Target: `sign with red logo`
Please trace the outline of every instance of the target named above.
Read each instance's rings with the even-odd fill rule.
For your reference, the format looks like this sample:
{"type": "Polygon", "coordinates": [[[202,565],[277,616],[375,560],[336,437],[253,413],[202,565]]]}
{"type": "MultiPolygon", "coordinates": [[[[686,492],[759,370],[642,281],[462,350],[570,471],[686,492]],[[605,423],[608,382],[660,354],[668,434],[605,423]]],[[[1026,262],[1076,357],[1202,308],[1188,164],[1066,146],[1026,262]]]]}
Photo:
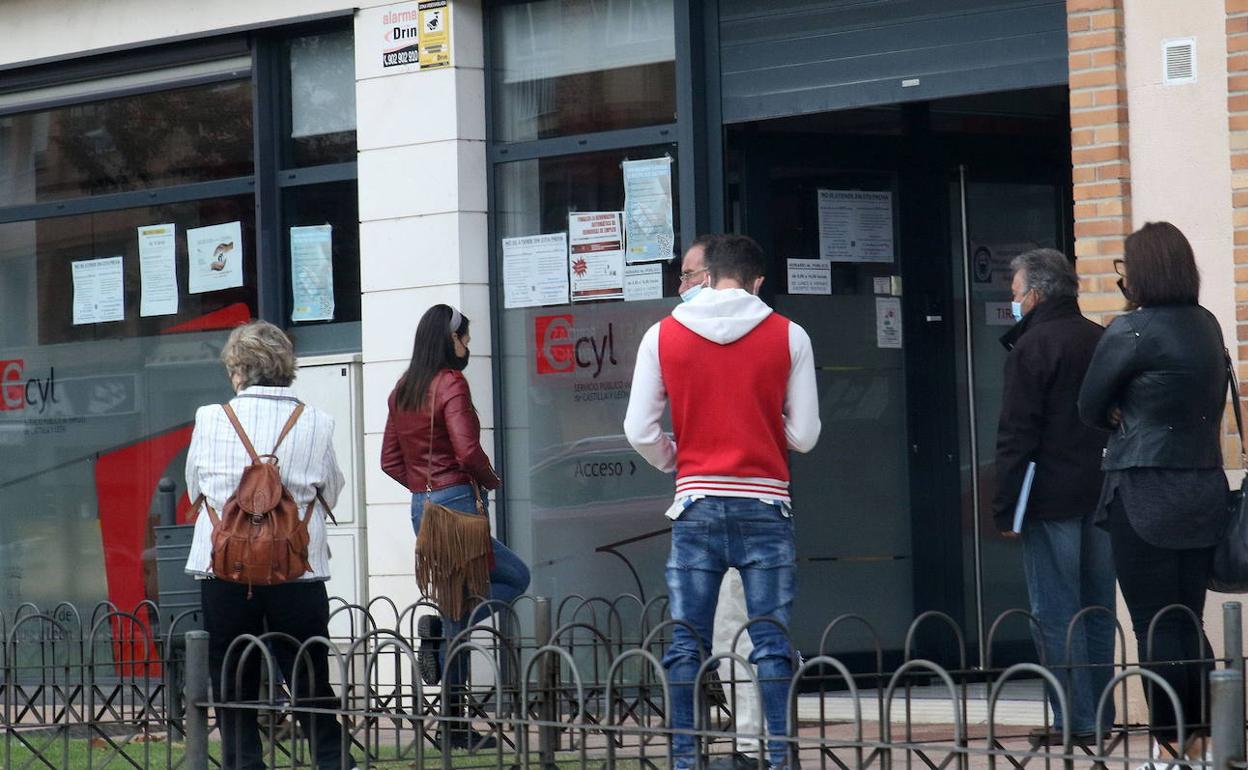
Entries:
{"type": "Polygon", "coordinates": [[[603,334],[592,328],[577,330],[572,314],[535,316],[535,330],[537,371],[539,375],[570,373],[587,374],[596,381],[606,370],[618,367],[614,343],[614,323],[607,322],[603,334]]]}
{"type": "Polygon", "coordinates": [[[25,378],[24,359],[0,360],[0,411],[21,411],[28,410],[33,414],[43,415],[51,405],[60,403],[57,391],[57,382],[54,368],[49,368],[47,377],[37,378],[25,378]]]}
{"type": "Polygon", "coordinates": [[[23,379],[24,359],[14,359],[12,360],[0,360],[0,411],[10,411],[23,409],[26,403],[25,394],[25,383],[23,379]]]}
{"type": "Polygon", "coordinates": [[[573,316],[571,314],[535,316],[536,365],[538,374],[543,375],[572,372],[574,364],[573,316]]]}

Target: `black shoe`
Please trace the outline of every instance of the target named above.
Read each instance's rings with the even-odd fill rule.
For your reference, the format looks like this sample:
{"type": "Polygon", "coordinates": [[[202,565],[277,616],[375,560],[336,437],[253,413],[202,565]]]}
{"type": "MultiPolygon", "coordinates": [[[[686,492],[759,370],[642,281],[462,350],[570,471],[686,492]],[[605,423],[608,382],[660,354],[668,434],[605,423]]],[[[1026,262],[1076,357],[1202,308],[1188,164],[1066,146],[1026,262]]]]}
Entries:
{"type": "Polygon", "coordinates": [[[430,685],[436,685],[440,684],[441,668],[439,661],[439,655],[442,644],[443,627],[441,618],[435,615],[424,615],[417,620],[417,633],[420,640],[420,644],[417,656],[419,672],[424,683],[430,685]]]}
{"type": "Polygon", "coordinates": [[[439,747],[472,752],[494,749],[498,744],[497,739],[491,735],[482,734],[470,728],[457,727],[444,730],[439,726],[435,736],[435,741],[439,747]]]}
{"type": "Polygon", "coordinates": [[[759,759],[740,752],[735,751],[731,754],[712,758],[708,765],[708,770],[759,770],[768,766],[765,761],[760,765],[759,759]]]}
{"type": "MultiPolygon", "coordinates": [[[[1045,747],[1054,747],[1061,748],[1063,743],[1062,730],[1053,728],[1042,727],[1032,729],[1027,736],[1030,747],[1033,751],[1045,747]]],[[[1071,734],[1071,747],[1090,746],[1095,745],[1096,737],[1094,732],[1075,732],[1071,734]]]]}
{"type": "Polygon", "coordinates": [[[718,674],[718,669],[712,668],[705,675],[702,680],[704,688],[704,692],[711,706],[716,707],[728,707],[728,701],[722,681],[718,674]]]}

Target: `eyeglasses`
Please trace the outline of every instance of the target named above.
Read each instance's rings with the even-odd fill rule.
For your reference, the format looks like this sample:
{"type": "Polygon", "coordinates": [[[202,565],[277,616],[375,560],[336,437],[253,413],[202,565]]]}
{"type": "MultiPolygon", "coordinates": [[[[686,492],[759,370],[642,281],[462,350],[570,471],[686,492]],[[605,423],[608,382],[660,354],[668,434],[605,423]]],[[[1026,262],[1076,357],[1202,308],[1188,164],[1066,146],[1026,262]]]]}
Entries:
{"type": "Polygon", "coordinates": [[[1125,276],[1125,261],[1122,259],[1114,259],[1113,262],[1113,266],[1115,271],[1118,276],[1125,276]]]}
{"type": "Polygon", "coordinates": [[[694,270],[682,271],[679,275],[680,279],[685,282],[693,280],[698,274],[707,272],[710,268],[704,267],[694,270]]]}

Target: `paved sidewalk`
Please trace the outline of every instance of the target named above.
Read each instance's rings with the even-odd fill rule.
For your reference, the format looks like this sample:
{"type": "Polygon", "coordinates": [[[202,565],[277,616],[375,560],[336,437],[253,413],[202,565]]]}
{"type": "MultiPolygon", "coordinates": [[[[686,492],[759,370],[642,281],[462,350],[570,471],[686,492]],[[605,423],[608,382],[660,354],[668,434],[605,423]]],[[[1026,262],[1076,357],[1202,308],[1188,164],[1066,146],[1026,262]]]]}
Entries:
{"type": "MultiPolygon", "coordinates": [[[[924,686],[910,688],[908,715],[906,690],[895,692],[889,721],[895,724],[911,723],[924,725],[953,724],[953,703],[945,687],[924,686]]],[[[1032,726],[1045,724],[1046,712],[1042,684],[1030,681],[1011,681],[1005,687],[1005,691],[997,701],[995,721],[998,726],[1032,726]]],[[[844,691],[824,695],[822,706],[818,694],[799,696],[798,713],[800,722],[816,724],[821,721],[852,721],[854,713],[852,698],[844,691]]],[[[985,685],[968,685],[965,690],[966,706],[964,714],[967,726],[987,725],[988,695],[985,685]]],[[[863,721],[879,722],[882,691],[872,689],[859,691],[863,721]]]]}

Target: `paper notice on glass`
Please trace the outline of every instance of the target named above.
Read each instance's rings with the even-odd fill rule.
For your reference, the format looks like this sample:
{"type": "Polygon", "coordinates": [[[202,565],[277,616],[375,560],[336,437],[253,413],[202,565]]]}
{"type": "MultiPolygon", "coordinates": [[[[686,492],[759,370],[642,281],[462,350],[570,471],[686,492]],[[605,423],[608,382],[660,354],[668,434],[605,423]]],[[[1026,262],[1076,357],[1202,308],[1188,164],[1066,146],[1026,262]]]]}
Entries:
{"type": "Polygon", "coordinates": [[[1012,326],[1016,323],[1013,317],[1012,306],[1012,302],[984,302],[985,324],[989,326],[1012,326]]]}
{"type": "Polygon", "coordinates": [[[71,262],[73,290],[72,325],[78,325],[120,321],[124,320],[124,280],[123,257],[115,257],[71,262]]]}
{"type": "Polygon", "coordinates": [[[624,275],[624,301],[638,301],[658,299],[663,299],[663,264],[654,263],[652,264],[626,265],[624,275]]]}
{"type": "Polygon", "coordinates": [[[624,287],[623,218],[621,212],[575,212],[568,215],[569,264],[572,302],[612,299],[624,299],[624,287]]]}
{"type": "Polygon", "coordinates": [[[332,225],[290,227],[291,282],[292,286],[292,322],[333,320],[335,312],[332,248],[332,225]]]}
{"type": "Polygon", "coordinates": [[[891,192],[847,191],[821,189],[817,191],[820,252],[821,259],[842,262],[875,262],[888,263],[894,261],[893,221],[891,192]]]}
{"type": "Polygon", "coordinates": [[[787,278],[788,294],[793,295],[801,294],[824,295],[832,294],[831,275],[831,263],[824,260],[814,259],[787,259],[787,278]]]}
{"type": "Polygon", "coordinates": [[[244,282],[243,273],[243,246],[240,221],[226,223],[187,230],[188,263],[188,291],[192,294],[202,293],[242,286],[244,282]]]}
{"type": "Polygon", "coordinates": [[[509,238],[502,239],[504,298],[504,308],[516,308],[563,304],[569,301],[569,285],[567,233],[559,233],[509,238]]]}
{"type": "Polygon", "coordinates": [[[625,197],[625,209],[624,213],[627,249],[626,260],[630,263],[672,259],[674,241],[671,157],[634,161],[622,162],[625,197]]]}
{"type": "Polygon", "coordinates": [[[177,314],[178,310],[178,287],[176,273],[176,225],[171,223],[145,226],[137,228],[141,286],[140,301],[140,317],[177,314]]]}
{"type": "Polygon", "coordinates": [[[898,349],[902,348],[902,323],[900,298],[892,297],[876,297],[876,323],[877,347],[898,349]]]}

